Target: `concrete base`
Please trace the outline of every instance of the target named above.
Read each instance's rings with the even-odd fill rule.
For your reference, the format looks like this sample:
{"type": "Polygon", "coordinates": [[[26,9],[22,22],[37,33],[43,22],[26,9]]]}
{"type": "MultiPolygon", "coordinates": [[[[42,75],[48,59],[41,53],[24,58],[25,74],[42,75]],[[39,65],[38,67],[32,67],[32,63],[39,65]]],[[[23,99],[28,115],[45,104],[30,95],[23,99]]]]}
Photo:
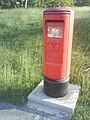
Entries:
{"type": "Polygon", "coordinates": [[[52,116],[58,117],[57,118],[57,119],[59,118],[61,120],[65,120],[70,119],[71,116],[74,111],[74,109],[76,105],[77,99],[79,94],[79,90],[80,88],[76,85],[69,84],[68,94],[65,97],[57,98],[50,97],[45,94],[43,90],[43,81],[31,92],[33,93],[30,93],[28,97],[28,101],[26,105],[27,108],[30,108],[38,111],[41,112],[48,114],[52,116]]]}

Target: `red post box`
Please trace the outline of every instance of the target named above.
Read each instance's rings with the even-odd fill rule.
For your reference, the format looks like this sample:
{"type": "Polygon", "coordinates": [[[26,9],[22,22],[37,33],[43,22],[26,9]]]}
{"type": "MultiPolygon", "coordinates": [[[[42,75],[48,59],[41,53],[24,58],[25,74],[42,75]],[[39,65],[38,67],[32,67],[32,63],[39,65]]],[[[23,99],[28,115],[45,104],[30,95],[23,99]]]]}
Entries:
{"type": "Polygon", "coordinates": [[[74,15],[74,11],[70,10],[71,9],[57,8],[50,8],[46,10],[45,10],[43,14],[44,16],[44,51],[44,92],[48,95],[54,97],[62,97],[67,94],[68,90],[69,79],[70,69],[71,56],[72,40],[73,31],[74,15]]]}

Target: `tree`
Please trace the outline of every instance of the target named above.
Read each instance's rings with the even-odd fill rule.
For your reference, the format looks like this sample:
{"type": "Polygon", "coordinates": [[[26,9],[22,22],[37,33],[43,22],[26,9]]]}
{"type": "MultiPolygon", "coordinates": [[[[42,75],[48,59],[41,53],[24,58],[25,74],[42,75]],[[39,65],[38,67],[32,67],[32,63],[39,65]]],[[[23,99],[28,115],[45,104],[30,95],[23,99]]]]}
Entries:
{"type": "Polygon", "coordinates": [[[25,0],[25,8],[27,8],[27,4],[28,0],[25,0]]]}
{"type": "Polygon", "coordinates": [[[75,2],[75,6],[90,6],[90,0],[78,0],[75,2]]]}
{"type": "Polygon", "coordinates": [[[1,2],[1,8],[7,8],[5,9],[10,8],[15,8],[16,0],[0,0],[1,2]]]}
{"type": "Polygon", "coordinates": [[[84,0],[83,3],[84,1],[85,5],[90,6],[90,0],[84,0]]]}

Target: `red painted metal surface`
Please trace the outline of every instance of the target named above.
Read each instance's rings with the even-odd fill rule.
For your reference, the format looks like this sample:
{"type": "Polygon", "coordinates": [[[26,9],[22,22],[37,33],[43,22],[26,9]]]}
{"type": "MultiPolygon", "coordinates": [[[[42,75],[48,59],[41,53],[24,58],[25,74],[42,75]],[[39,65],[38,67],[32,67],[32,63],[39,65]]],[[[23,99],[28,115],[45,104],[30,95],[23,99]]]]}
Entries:
{"type": "Polygon", "coordinates": [[[66,77],[69,76],[70,72],[71,55],[72,41],[73,26],[74,12],[72,10],[61,8],[51,8],[44,11],[44,29],[43,27],[44,34],[44,75],[49,78],[55,80],[61,79],[66,77]]]}

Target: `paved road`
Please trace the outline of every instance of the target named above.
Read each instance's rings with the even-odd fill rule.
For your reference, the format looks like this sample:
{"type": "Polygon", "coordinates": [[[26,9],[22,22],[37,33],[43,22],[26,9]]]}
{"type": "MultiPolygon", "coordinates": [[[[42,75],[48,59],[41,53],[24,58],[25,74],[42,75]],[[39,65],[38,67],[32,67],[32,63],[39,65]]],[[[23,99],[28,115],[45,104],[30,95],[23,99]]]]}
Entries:
{"type": "Polygon", "coordinates": [[[18,106],[10,104],[2,103],[0,103],[0,120],[59,120],[59,118],[54,117],[56,116],[52,116],[50,115],[45,113],[41,113],[37,111],[34,111],[34,110],[23,107],[18,106]]]}

